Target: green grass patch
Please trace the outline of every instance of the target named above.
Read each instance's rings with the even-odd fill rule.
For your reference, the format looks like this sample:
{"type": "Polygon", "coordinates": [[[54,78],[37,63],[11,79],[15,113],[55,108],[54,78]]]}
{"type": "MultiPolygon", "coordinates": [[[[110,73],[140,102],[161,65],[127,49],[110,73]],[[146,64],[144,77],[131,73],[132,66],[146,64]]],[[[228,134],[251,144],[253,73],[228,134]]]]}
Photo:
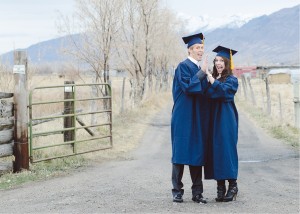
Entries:
{"type": "Polygon", "coordinates": [[[0,176],[0,189],[7,189],[15,187],[25,183],[41,180],[45,180],[56,176],[63,175],[69,172],[73,169],[84,166],[88,163],[82,156],[78,155],[79,156],[74,156],[66,158],[60,159],[55,159],[47,161],[35,163],[30,165],[30,170],[25,170],[21,172],[17,173],[10,173],[4,174],[0,176]]]}

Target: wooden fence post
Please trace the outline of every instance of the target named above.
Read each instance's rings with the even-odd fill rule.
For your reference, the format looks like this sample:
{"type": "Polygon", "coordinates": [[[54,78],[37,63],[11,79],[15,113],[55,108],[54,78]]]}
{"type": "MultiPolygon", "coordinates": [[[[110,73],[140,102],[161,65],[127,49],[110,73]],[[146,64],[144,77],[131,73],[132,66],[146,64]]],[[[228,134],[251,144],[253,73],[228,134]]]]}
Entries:
{"type": "Polygon", "coordinates": [[[299,82],[295,81],[297,82],[294,82],[293,86],[294,90],[294,103],[295,119],[295,128],[296,126],[299,130],[300,128],[300,106],[299,89],[299,82]]]}
{"type": "Polygon", "coordinates": [[[267,75],[265,79],[266,87],[267,102],[267,114],[270,115],[271,113],[271,99],[270,95],[269,82],[268,76],[267,75]]]}
{"type": "Polygon", "coordinates": [[[252,104],[255,106],[256,106],[256,102],[253,90],[250,80],[252,78],[249,76],[248,75],[247,79],[250,90],[252,100],[252,104]]]}
{"type": "Polygon", "coordinates": [[[281,95],[282,94],[278,93],[279,104],[279,108],[280,120],[282,123],[283,119],[282,105],[281,100],[281,95]]]}
{"type": "Polygon", "coordinates": [[[241,75],[243,89],[245,98],[246,102],[247,100],[247,88],[246,79],[244,74],[241,75]]]}
{"type": "Polygon", "coordinates": [[[28,111],[27,107],[28,103],[27,80],[27,55],[26,51],[23,50],[19,51],[14,51],[14,65],[13,70],[15,82],[14,95],[14,110],[15,114],[14,135],[14,153],[15,157],[14,166],[14,172],[18,172],[24,169],[29,169],[29,162],[28,139],[28,111]]]}
{"type": "Polygon", "coordinates": [[[264,94],[262,90],[261,92],[261,96],[262,100],[261,98],[262,104],[262,111],[264,112],[265,107],[264,104],[265,106],[264,101],[264,94]]]}
{"type": "MultiPolygon", "coordinates": [[[[74,81],[66,81],[63,83],[67,86],[64,87],[64,98],[65,100],[70,99],[74,99],[74,86],[68,86],[68,84],[74,84],[74,81]]],[[[74,101],[65,101],[64,104],[64,114],[73,114],[74,112],[74,101]]],[[[75,126],[75,123],[74,116],[67,116],[69,117],[64,117],[64,128],[71,128],[75,126]]],[[[64,131],[64,142],[70,141],[74,141],[75,137],[75,131],[73,130],[67,130],[69,131],[64,131]]],[[[74,144],[72,144],[73,150],[74,148],[74,144]]]]}
{"type": "Polygon", "coordinates": [[[125,112],[124,111],[124,103],[125,89],[125,83],[126,77],[123,77],[122,87],[122,91],[121,96],[122,94],[121,99],[121,113],[125,112]]]}
{"type": "MultiPolygon", "coordinates": [[[[92,85],[91,88],[91,97],[97,97],[98,95],[98,87],[100,87],[96,85],[92,85]]],[[[91,112],[93,112],[97,111],[97,105],[96,100],[91,100],[91,112]]],[[[95,114],[91,114],[91,125],[95,125],[97,123],[97,119],[95,114]]],[[[93,84],[96,84],[97,83],[96,78],[97,80],[97,73],[96,76],[93,80],[93,84]]]]}

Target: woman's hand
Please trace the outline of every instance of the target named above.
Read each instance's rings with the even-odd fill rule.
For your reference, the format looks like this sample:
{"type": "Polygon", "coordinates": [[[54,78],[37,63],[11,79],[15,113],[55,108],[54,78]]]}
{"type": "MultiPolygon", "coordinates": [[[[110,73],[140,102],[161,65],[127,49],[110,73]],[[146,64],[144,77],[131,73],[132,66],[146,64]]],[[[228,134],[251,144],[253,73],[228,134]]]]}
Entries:
{"type": "Polygon", "coordinates": [[[204,59],[203,60],[202,67],[201,65],[201,70],[206,73],[208,70],[208,55],[205,55],[204,59]]]}
{"type": "Polygon", "coordinates": [[[213,84],[215,80],[209,70],[207,69],[205,73],[206,73],[208,81],[212,84],[213,84]]]}
{"type": "Polygon", "coordinates": [[[209,76],[212,75],[208,69],[207,69],[205,73],[209,76]]]}

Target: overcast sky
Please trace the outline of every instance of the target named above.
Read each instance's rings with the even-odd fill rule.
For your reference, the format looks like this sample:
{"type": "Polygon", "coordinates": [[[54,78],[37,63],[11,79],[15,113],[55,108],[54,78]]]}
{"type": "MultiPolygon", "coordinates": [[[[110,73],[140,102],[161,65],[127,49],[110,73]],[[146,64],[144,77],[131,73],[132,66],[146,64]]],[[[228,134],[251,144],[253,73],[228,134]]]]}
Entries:
{"type": "MultiPolygon", "coordinates": [[[[58,15],[58,11],[66,15],[70,15],[73,13],[75,4],[73,0],[0,0],[0,54],[14,49],[15,48],[26,48],[31,45],[39,42],[58,37],[59,36],[55,25],[58,15]]],[[[299,4],[299,0],[235,0],[217,1],[210,0],[206,1],[200,0],[162,0],[165,4],[177,13],[186,13],[194,16],[203,15],[209,16],[217,18],[224,16],[235,15],[239,15],[255,17],[265,14],[270,14],[283,8],[291,7],[299,4]]]]}
{"type": "Polygon", "coordinates": [[[291,7],[300,4],[300,0],[218,0],[220,1],[214,0],[205,0],[207,1],[199,0],[163,0],[168,6],[176,11],[179,11],[187,14],[191,14],[196,16],[199,15],[205,15],[214,16],[218,18],[227,15],[242,15],[259,16],[264,14],[268,15],[283,8],[291,7]]]}

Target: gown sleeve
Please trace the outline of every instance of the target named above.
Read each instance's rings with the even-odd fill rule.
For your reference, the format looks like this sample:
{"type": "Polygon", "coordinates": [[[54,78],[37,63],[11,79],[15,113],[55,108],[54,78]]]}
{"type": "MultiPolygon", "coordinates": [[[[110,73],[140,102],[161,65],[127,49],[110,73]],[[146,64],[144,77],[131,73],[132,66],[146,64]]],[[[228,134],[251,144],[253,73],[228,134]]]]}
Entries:
{"type": "Polygon", "coordinates": [[[186,64],[182,63],[177,67],[177,68],[175,72],[176,77],[178,80],[178,82],[183,92],[187,94],[201,94],[203,93],[203,89],[200,82],[201,81],[206,78],[206,74],[200,69],[194,76],[186,64]]]}
{"type": "MultiPolygon", "coordinates": [[[[210,86],[206,92],[206,96],[207,95],[211,98],[216,99],[218,98],[233,99],[236,92],[238,88],[238,82],[237,78],[233,76],[228,76],[225,82],[220,82],[220,81],[216,79],[212,85],[210,86]]],[[[202,83],[202,87],[204,87],[203,85],[202,83]]]]}

